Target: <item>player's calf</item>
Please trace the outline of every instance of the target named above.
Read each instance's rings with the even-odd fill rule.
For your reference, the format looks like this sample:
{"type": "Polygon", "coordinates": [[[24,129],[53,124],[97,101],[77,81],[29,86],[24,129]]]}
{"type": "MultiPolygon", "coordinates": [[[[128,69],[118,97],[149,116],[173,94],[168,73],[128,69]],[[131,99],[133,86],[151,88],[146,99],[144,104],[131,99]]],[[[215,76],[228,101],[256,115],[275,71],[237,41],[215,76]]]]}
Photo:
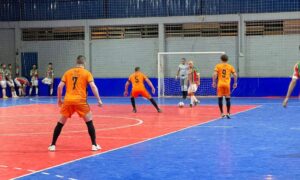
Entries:
{"type": "Polygon", "coordinates": [[[221,113],[222,119],[224,115],[223,112],[223,97],[218,97],[218,101],[219,109],[221,113]]]}
{"type": "Polygon", "coordinates": [[[137,112],[136,108],[135,99],[134,97],[131,97],[131,102],[133,109],[133,111],[131,112],[136,113],[137,112]]]}
{"type": "Polygon", "coordinates": [[[150,98],[149,100],[153,105],[159,113],[162,112],[160,108],[158,106],[156,102],[153,98],[150,98]]]}

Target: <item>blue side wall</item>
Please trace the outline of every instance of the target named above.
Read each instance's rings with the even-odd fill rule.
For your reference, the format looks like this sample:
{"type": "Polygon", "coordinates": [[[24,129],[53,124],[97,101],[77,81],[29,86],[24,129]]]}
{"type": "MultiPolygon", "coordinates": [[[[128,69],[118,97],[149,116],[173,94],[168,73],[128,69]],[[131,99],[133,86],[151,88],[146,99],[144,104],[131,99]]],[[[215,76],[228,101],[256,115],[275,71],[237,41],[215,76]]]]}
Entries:
{"type": "MultiPolygon", "coordinates": [[[[289,78],[239,78],[238,83],[238,89],[234,90],[232,95],[236,97],[255,97],[286,96],[287,89],[291,79],[289,78]]],[[[101,78],[96,78],[95,82],[99,88],[101,96],[123,96],[124,88],[127,78],[110,78],[112,79],[106,78],[107,79],[101,78]]],[[[201,79],[202,84],[197,93],[199,95],[215,95],[215,90],[212,88],[210,88],[211,83],[211,79],[201,79]]],[[[167,95],[172,95],[180,93],[179,85],[176,85],[180,82],[174,80],[174,79],[168,81],[174,81],[173,84],[175,84],[172,88],[166,90],[167,95]]],[[[49,90],[47,86],[41,83],[40,84],[40,90],[39,95],[44,96],[48,96],[49,90]]],[[[298,96],[300,89],[300,84],[298,83],[293,93],[293,96],[298,96]]],[[[152,81],[155,87],[157,87],[157,80],[158,79],[154,78],[149,79],[152,81]]],[[[55,92],[60,79],[55,79],[55,92]]],[[[88,89],[89,95],[93,95],[90,89],[88,89]]],[[[150,88],[147,86],[148,90],[150,88]]],[[[157,96],[157,93],[154,95],[157,96]]]]}
{"type": "Polygon", "coordinates": [[[188,0],[190,1],[182,0],[130,0],[0,0],[0,21],[40,20],[87,19],[110,18],[148,17],[175,16],[200,15],[215,15],[224,14],[247,13],[287,12],[292,11],[300,11],[300,0],[188,0]]]}

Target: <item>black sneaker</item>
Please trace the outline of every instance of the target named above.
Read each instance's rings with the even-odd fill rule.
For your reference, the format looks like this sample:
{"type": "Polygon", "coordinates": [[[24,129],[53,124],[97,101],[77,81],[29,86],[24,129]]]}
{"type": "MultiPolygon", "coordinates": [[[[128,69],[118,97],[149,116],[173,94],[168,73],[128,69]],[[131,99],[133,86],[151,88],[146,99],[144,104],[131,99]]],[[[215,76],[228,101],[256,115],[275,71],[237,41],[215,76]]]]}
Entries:
{"type": "Polygon", "coordinates": [[[158,113],[162,113],[162,110],[160,109],[157,110],[158,113]]]}
{"type": "Polygon", "coordinates": [[[227,119],[231,119],[230,113],[229,112],[226,116],[227,119]]]}
{"type": "Polygon", "coordinates": [[[199,101],[195,101],[194,104],[194,106],[197,106],[199,103],[199,101]]]}
{"type": "Polygon", "coordinates": [[[193,104],[188,105],[192,108],[193,106],[193,104]]]}
{"type": "Polygon", "coordinates": [[[137,110],[135,109],[132,110],[133,113],[137,113],[137,110]]]}

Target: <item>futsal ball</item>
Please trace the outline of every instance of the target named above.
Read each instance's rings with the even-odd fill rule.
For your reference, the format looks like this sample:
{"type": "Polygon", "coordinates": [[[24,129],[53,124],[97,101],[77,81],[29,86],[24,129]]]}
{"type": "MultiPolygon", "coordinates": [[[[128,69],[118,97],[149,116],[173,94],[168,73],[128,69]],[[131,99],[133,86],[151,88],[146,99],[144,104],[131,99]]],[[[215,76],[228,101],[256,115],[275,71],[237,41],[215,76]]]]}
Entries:
{"type": "Polygon", "coordinates": [[[183,102],[179,102],[178,105],[178,107],[182,108],[183,106],[184,108],[184,103],[183,102]]]}

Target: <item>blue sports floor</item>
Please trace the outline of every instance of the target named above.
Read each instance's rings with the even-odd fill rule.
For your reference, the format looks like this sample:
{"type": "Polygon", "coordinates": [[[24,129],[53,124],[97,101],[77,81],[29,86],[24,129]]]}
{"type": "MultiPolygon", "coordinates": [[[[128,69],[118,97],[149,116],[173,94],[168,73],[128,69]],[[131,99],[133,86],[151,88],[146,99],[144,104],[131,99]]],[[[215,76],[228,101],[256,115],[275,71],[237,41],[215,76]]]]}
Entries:
{"type": "MultiPolygon", "coordinates": [[[[22,180],[40,179],[44,180],[53,179],[66,179],[73,180],[77,179],[110,180],[124,179],[129,180],[136,180],[140,179],[147,180],[178,180],[206,180],[233,179],[242,180],[246,179],[260,180],[264,179],[269,180],[287,180],[300,179],[300,101],[292,98],[287,109],[281,107],[282,98],[232,98],[232,105],[257,105],[257,108],[234,115],[231,120],[224,119],[220,119],[204,124],[196,126],[156,138],[78,160],[18,178],[22,180]],[[57,174],[62,176],[51,176],[57,174]]],[[[28,104],[38,104],[57,103],[55,98],[42,98],[27,98],[15,100],[11,99],[4,101],[0,100],[0,106],[4,107],[28,104]]],[[[104,105],[117,104],[129,104],[129,98],[103,98],[104,105]]],[[[179,99],[159,99],[160,104],[169,105],[176,105],[179,99]]],[[[216,105],[216,99],[201,99],[201,105],[216,105]]],[[[136,104],[141,104],[148,103],[144,99],[140,98],[136,104]]],[[[90,99],[90,103],[95,103],[95,99],[90,99]]]]}

